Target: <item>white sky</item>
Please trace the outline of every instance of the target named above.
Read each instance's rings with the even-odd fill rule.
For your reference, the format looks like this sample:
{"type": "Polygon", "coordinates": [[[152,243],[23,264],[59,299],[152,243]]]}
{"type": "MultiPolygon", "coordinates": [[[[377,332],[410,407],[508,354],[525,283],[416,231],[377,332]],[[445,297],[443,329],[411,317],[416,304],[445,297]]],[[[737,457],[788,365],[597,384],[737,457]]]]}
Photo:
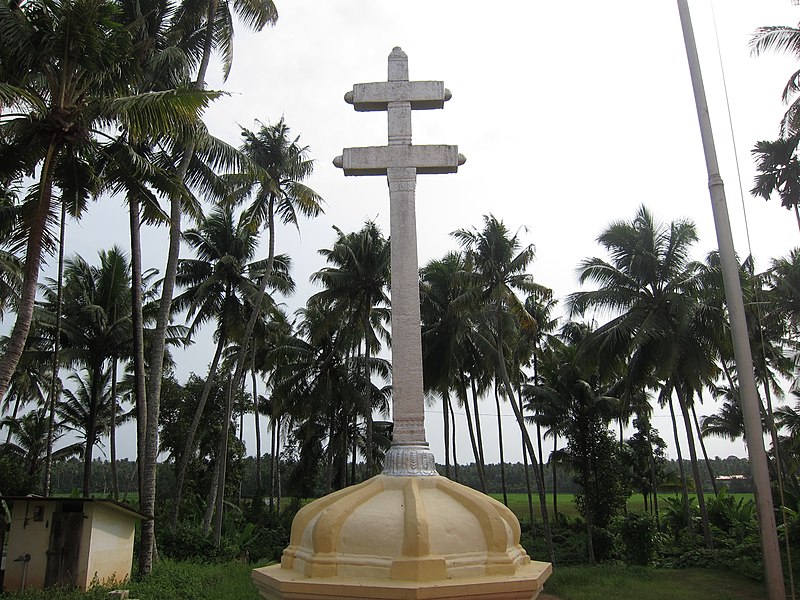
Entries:
{"type": "MultiPolygon", "coordinates": [[[[420,264],[457,247],[449,235],[454,229],[481,226],[481,216],[491,212],[510,227],[538,249],[533,275],[561,298],[577,288],[575,267],[582,258],[603,254],[594,239],[611,220],[630,219],[642,202],[662,221],[686,217],[695,221],[701,237],[694,256],[701,258],[716,245],[699,131],[675,0],[638,0],[547,2],[451,0],[390,2],[386,0],[275,0],[281,16],[275,28],[256,34],[237,29],[233,72],[223,85],[216,70],[208,87],[232,92],[209,109],[206,120],[212,133],[238,146],[240,125],[252,129],[283,117],[318,162],[309,184],[326,199],[325,216],[301,223],[301,233],[288,229],[277,233],[278,251],[291,254],[299,293],[286,304],[293,311],[314,291],[307,277],[325,264],[316,251],[334,242],[332,224],[351,232],[374,218],[388,235],[388,191],[384,178],[345,177],[330,162],[344,147],[386,144],[386,113],[356,113],[342,98],[354,83],[386,80],[386,55],[398,44],[408,53],[411,80],[443,80],[454,96],[442,110],[413,112],[414,143],[456,144],[469,161],[455,175],[421,176],[416,189],[420,264]]],[[[758,25],[796,25],[800,11],[790,0],[717,0],[714,5],[752,241],[759,270],[767,267],[770,258],[786,255],[800,240],[793,215],[773,202],[748,197],[755,170],[749,153],[757,140],[777,138],[783,85],[797,66],[790,57],[771,54],[754,59],[747,44],[758,25]]],[[[738,253],[748,253],[733,143],[727,113],[710,0],[690,2],[738,253]]],[[[94,206],[80,224],[69,227],[67,252],[93,259],[98,249],[116,243],[128,249],[127,219],[122,203],[112,199],[94,206]]],[[[191,370],[203,374],[214,350],[208,333],[186,352],[175,352],[181,382],[191,370]]],[[[144,266],[163,268],[167,232],[163,229],[146,232],[144,266]]],[[[429,440],[439,461],[443,461],[439,411],[428,415],[429,440]]],[[[521,460],[512,417],[505,417],[508,459],[521,460]]],[[[743,445],[710,441],[710,455],[744,454],[743,445]]],[[[493,402],[484,408],[485,433],[494,429],[493,402]]],[[[458,460],[471,461],[464,424],[458,460]]],[[[668,418],[657,416],[655,423],[664,438],[671,440],[668,418]]],[[[496,441],[487,436],[487,461],[497,461],[496,441]]],[[[709,414],[714,408],[708,399],[699,412],[709,414]]]]}

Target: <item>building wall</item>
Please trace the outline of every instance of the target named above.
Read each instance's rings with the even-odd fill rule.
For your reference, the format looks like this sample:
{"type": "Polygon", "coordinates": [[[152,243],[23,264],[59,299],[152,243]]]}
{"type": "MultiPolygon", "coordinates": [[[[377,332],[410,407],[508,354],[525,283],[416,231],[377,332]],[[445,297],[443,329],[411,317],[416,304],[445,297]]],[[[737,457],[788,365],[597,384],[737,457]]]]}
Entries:
{"type": "Polygon", "coordinates": [[[25,588],[43,588],[45,579],[47,562],[47,554],[50,538],[50,527],[55,506],[52,502],[38,502],[34,499],[30,501],[15,501],[13,509],[8,541],[8,552],[3,587],[5,591],[20,591],[23,582],[24,562],[14,562],[19,557],[29,553],[31,558],[27,565],[27,571],[25,575],[25,588]],[[35,520],[35,512],[41,506],[42,516],[41,520],[35,520]]]}
{"type": "Polygon", "coordinates": [[[129,578],[132,566],[135,525],[136,519],[106,505],[88,502],[84,507],[85,514],[89,517],[84,523],[83,540],[91,540],[83,545],[81,551],[79,575],[76,584],[85,589],[93,583],[120,582],[129,578]]]}

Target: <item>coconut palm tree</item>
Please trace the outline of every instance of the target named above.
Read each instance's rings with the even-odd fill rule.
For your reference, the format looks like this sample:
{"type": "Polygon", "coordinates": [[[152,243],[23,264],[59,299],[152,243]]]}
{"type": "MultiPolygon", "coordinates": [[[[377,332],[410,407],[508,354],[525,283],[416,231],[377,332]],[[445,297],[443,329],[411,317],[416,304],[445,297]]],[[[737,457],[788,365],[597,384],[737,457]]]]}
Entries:
{"type": "Polygon", "coordinates": [[[475,347],[472,307],[462,300],[472,283],[463,275],[469,268],[462,252],[450,252],[440,259],[432,260],[421,269],[421,303],[423,374],[424,390],[437,392],[442,397],[444,419],[446,466],[448,465],[448,423],[454,419],[447,417],[451,407],[451,398],[454,393],[457,401],[464,410],[468,427],[468,432],[474,459],[478,472],[481,489],[486,492],[486,481],[465,383],[471,349],[475,347]]]}
{"type": "Polygon", "coordinates": [[[352,414],[356,404],[351,399],[357,398],[363,387],[359,385],[362,377],[356,377],[355,359],[348,353],[349,340],[340,341],[340,336],[347,338],[347,333],[337,326],[337,314],[327,303],[314,302],[297,312],[300,318],[296,335],[288,337],[273,351],[278,367],[273,378],[273,405],[277,400],[281,406],[281,413],[291,421],[300,447],[299,464],[310,468],[305,474],[306,478],[323,464],[325,468],[326,486],[340,488],[347,486],[347,459],[350,449],[352,414]]]}
{"type": "Polygon", "coordinates": [[[201,326],[213,319],[217,324],[215,334],[217,342],[204,387],[200,397],[190,426],[185,438],[185,447],[176,459],[176,497],[173,515],[173,525],[177,522],[186,470],[195,450],[195,437],[208,397],[213,385],[220,359],[232,333],[244,320],[244,307],[255,286],[247,276],[248,262],[252,260],[257,247],[257,237],[251,229],[237,226],[231,206],[215,208],[208,217],[203,219],[199,227],[185,232],[184,239],[197,257],[181,260],[175,282],[186,290],[174,298],[175,309],[186,312],[186,319],[191,322],[188,333],[191,337],[201,326]]]}
{"type": "MultiPolygon", "coordinates": [[[[64,314],[60,334],[62,341],[61,357],[66,366],[86,368],[88,374],[86,380],[90,384],[86,395],[87,408],[86,435],[89,440],[95,440],[96,417],[101,407],[104,377],[116,381],[112,371],[120,359],[130,356],[131,319],[130,290],[130,266],[126,256],[117,247],[99,253],[100,266],[91,266],[78,254],[65,261],[62,304],[57,307],[58,283],[49,280],[42,309],[39,313],[43,327],[55,336],[56,316],[59,310],[64,314]]],[[[91,459],[94,442],[86,446],[83,490],[88,496],[91,476],[91,459]]],[[[113,396],[108,402],[109,409],[114,411],[118,404],[113,396]]],[[[114,419],[113,411],[109,418],[114,419]]]]}
{"type": "MultiPolygon", "coordinates": [[[[238,179],[240,187],[237,197],[242,201],[253,199],[243,214],[243,223],[256,230],[266,225],[268,238],[268,253],[259,282],[258,291],[252,302],[253,307],[260,307],[273,271],[276,246],[276,221],[298,226],[298,216],[316,217],[322,212],[320,196],[302,182],[313,173],[313,161],[307,157],[308,148],[299,144],[299,137],[291,138],[288,127],[282,119],[274,126],[264,125],[255,133],[243,128],[242,135],[244,142],[240,150],[250,159],[254,175],[238,179]]],[[[259,310],[252,310],[241,337],[240,347],[235,364],[234,376],[227,381],[226,394],[230,410],[234,389],[238,388],[245,369],[247,348],[259,315],[259,310]]],[[[214,527],[214,539],[217,544],[221,538],[224,484],[218,486],[214,527]]],[[[225,460],[227,449],[221,446],[221,465],[219,481],[225,482],[225,460]]],[[[220,442],[224,445],[227,438],[227,431],[223,431],[220,442]]],[[[229,420],[222,422],[225,430],[229,420]]]]}
{"type": "Polygon", "coordinates": [[[92,369],[84,369],[79,372],[73,372],[68,378],[74,389],[68,387],[63,390],[64,399],[57,405],[57,414],[64,428],[77,434],[80,438],[84,464],[82,493],[84,497],[90,497],[93,453],[95,447],[100,443],[103,436],[108,434],[111,426],[112,404],[110,385],[110,370],[96,371],[92,369]]]}
{"type": "Polygon", "coordinates": [[[567,437],[568,447],[557,454],[562,462],[566,462],[576,474],[576,480],[582,488],[581,507],[586,522],[588,556],[590,564],[596,563],[592,540],[595,526],[606,527],[610,519],[622,506],[626,497],[607,488],[608,482],[618,483],[620,478],[614,476],[613,462],[609,463],[609,450],[614,448],[609,439],[608,425],[613,415],[613,409],[618,399],[609,395],[611,386],[603,382],[599,370],[579,352],[579,344],[588,336],[590,329],[585,324],[567,323],[562,329],[562,339],[554,337],[549,340],[540,369],[541,384],[526,387],[528,395],[550,406],[559,406],[561,410],[562,433],[567,437]],[[601,504],[603,515],[597,514],[601,504]]]}
{"type": "Polygon", "coordinates": [[[479,306],[482,313],[480,332],[477,338],[482,340],[482,350],[493,353],[493,366],[501,381],[514,413],[528,452],[536,466],[534,470],[538,487],[544,532],[551,560],[554,563],[554,552],[548,516],[544,486],[538,465],[540,459],[531,442],[522,412],[507,371],[506,346],[515,328],[534,329],[537,325],[515,292],[531,293],[538,289],[527,269],[534,257],[533,245],[522,246],[517,234],[512,235],[506,226],[492,215],[484,216],[484,225],[482,229],[460,229],[451,234],[462,246],[474,266],[470,276],[476,284],[459,301],[479,306]]]}
{"type": "Polygon", "coordinates": [[[343,331],[359,331],[359,338],[353,340],[361,352],[361,343],[363,339],[364,375],[364,388],[360,411],[365,415],[366,465],[368,477],[374,474],[373,457],[373,414],[371,373],[369,367],[373,355],[381,349],[379,336],[386,340],[389,336],[384,325],[390,317],[388,291],[390,261],[390,244],[373,221],[367,221],[360,231],[346,234],[336,227],[337,238],[332,248],[319,251],[330,265],[312,274],[311,280],[321,283],[326,288],[311,297],[311,301],[329,302],[333,309],[340,312],[343,331]]]}
{"type": "Polygon", "coordinates": [[[631,221],[612,222],[597,239],[611,256],[610,262],[600,258],[586,258],[579,266],[579,281],[598,283],[598,289],[572,293],[567,302],[571,314],[582,314],[589,310],[610,313],[612,318],[593,333],[585,348],[600,361],[613,364],[624,356],[627,364],[624,394],[644,389],[653,378],[662,383],[662,398],[669,399],[675,392],[684,420],[706,544],[713,548],[688,412],[694,395],[706,382],[714,380],[718,371],[714,361],[718,349],[719,308],[703,302],[701,264],[689,261],[689,252],[697,237],[694,225],[686,220],[674,221],[668,225],[658,224],[643,205],[631,221]]]}

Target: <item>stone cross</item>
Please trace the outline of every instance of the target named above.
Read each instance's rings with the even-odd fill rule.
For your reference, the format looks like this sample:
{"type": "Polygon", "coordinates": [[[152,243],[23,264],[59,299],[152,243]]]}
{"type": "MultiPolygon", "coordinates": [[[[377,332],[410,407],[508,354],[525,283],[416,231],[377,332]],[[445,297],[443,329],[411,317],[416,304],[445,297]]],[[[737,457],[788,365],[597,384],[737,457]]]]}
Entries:
{"type": "Polygon", "coordinates": [[[455,173],[465,160],[454,145],[412,145],[411,110],[442,108],[451,95],[441,81],[409,81],[407,55],[396,46],[388,57],[388,82],[356,84],[344,97],[358,111],[388,111],[388,146],[345,148],[342,155],[334,159],[334,165],[343,169],[345,176],[387,175],[390,195],[393,397],[394,442],[385,459],[384,474],[403,476],[410,475],[436,475],[435,461],[426,441],[424,425],[424,404],[422,374],[421,328],[415,208],[416,174],[455,173]]]}

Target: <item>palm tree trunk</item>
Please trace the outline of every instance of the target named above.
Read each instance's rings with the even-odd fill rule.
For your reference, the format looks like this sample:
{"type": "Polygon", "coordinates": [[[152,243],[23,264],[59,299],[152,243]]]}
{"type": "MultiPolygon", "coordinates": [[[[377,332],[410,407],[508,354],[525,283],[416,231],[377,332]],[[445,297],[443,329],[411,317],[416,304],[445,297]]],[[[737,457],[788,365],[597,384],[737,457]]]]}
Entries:
{"type": "Polygon", "coordinates": [[[528,433],[520,406],[514,400],[514,392],[506,368],[501,338],[495,345],[499,373],[509,399],[522,434],[524,443],[532,460],[535,464],[534,472],[536,476],[543,528],[545,535],[545,539],[551,563],[555,566],[555,558],[553,541],[549,521],[544,484],[539,467],[539,461],[528,433]]]}
{"type": "Polygon", "coordinates": [[[457,458],[456,429],[455,413],[452,406],[449,395],[448,394],[447,401],[448,407],[450,414],[452,428],[452,449],[454,473],[455,481],[459,481],[459,464],[457,458]]]}
{"type": "Polygon", "coordinates": [[[282,495],[280,453],[281,455],[281,419],[279,415],[277,420],[276,441],[276,496],[277,494],[276,503],[276,510],[280,515],[282,495]]]}
{"type": "Polygon", "coordinates": [[[466,386],[464,379],[464,375],[462,374],[461,382],[462,386],[462,397],[464,401],[463,407],[464,405],[468,429],[469,436],[478,475],[482,493],[486,493],[486,484],[485,475],[481,465],[480,457],[478,447],[476,441],[475,436],[469,403],[469,399],[467,395],[466,386]]]}
{"type": "Polygon", "coordinates": [[[447,397],[447,391],[445,390],[442,395],[443,418],[444,436],[445,469],[445,476],[450,479],[450,453],[449,448],[450,444],[449,440],[450,430],[450,418],[448,409],[449,405],[449,400],[447,397]]]}
{"type": "Polygon", "coordinates": [[[692,418],[704,458],[704,460],[709,476],[714,494],[717,495],[718,491],[715,476],[705,445],[694,405],[692,405],[691,408],[692,418]]]}
{"type": "Polygon", "coordinates": [[[500,469],[501,473],[501,485],[504,505],[508,506],[508,502],[507,493],[505,471],[503,434],[502,425],[501,410],[498,387],[496,382],[494,393],[495,397],[497,413],[498,436],[499,448],[500,469]]]}
{"type": "Polygon", "coordinates": [[[92,378],[90,396],[90,402],[86,432],[86,439],[84,455],[83,482],[83,495],[86,499],[90,497],[90,489],[92,466],[92,459],[94,443],[96,435],[96,426],[99,391],[99,386],[101,379],[102,364],[95,363],[91,369],[91,374],[92,378]]]}
{"type": "Polygon", "coordinates": [[[271,421],[270,425],[271,431],[271,453],[269,479],[269,490],[270,496],[269,505],[270,513],[274,513],[275,483],[275,473],[277,461],[277,430],[277,418],[274,413],[271,416],[271,421]]]}
{"type": "MultiPolygon", "coordinates": [[[[147,418],[145,432],[145,456],[142,470],[143,482],[141,486],[140,509],[145,515],[154,516],[158,449],[158,429],[160,409],[160,398],[167,327],[169,322],[180,251],[181,231],[181,198],[176,193],[170,200],[170,221],[168,254],[164,274],[160,304],[152,340],[150,359],[150,376],[147,388],[147,418]]],[[[205,88],[205,78],[214,41],[214,32],[218,0],[209,0],[203,55],[194,87],[200,90],[205,88]]],[[[139,558],[139,573],[145,575],[151,572],[155,548],[155,526],[153,518],[142,522],[139,558]]],[[[195,139],[191,138],[187,143],[175,174],[180,183],[185,181],[195,148],[195,139]]]]}
{"type": "Polygon", "coordinates": [[[175,504],[174,502],[171,522],[173,527],[177,525],[179,517],[183,490],[189,462],[196,452],[197,446],[196,434],[209,396],[213,387],[214,380],[222,352],[226,343],[226,327],[222,324],[217,345],[202,392],[191,423],[186,435],[184,447],[177,462],[176,473],[175,504]]]}
{"type": "Polygon", "coordinates": [[[132,309],[131,316],[133,337],[132,342],[133,348],[134,388],[134,394],[137,418],[137,484],[140,497],[143,493],[145,448],[147,417],[144,335],[143,302],[142,262],[141,249],[141,220],[139,198],[134,193],[128,197],[129,207],[129,224],[131,244],[131,297],[132,309]]]}
{"type": "MultiPolygon", "coordinates": [[[[541,425],[537,420],[536,427],[537,443],[537,447],[539,454],[541,458],[541,477],[542,481],[545,481],[545,469],[544,456],[542,442],[542,438],[541,425]]],[[[517,392],[519,396],[519,389],[517,392]]]]}
{"type": "Polygon", "coordinates": [[[351,442],[352,446],[351,447],[352,460],[350,466],[350,474],[349,485],[354,485],[356,482],[356,471],[357,449],[357,412],[353,416],[352,428],[353,434],[351,442]]]}
{"type": "Polygon", "coordinates": [[[586,523],[587,547],[589,566],[595,566],[596,562],[593,545],[593,511],[589,502],[587,502],[586,511],[586,523]]]}
{"type": "Polygon", "coordinates": [[[656,471],[655,457],[652,444],[650,423],[647,424],[647,437],[649,453],[651,477],[652,499],[653,514],[655,515],[657,527],[660,527],[660,522],[658,508],[658,483],[656,471]]]}
{"type": "Polygon", "coordinates": [[[692,469],[701,516],[701,522],[706,548],[713,549],[713,544],[703,491],[702,480],[700,475],[693,435],[686,398],[682,387],[679,383],[675,387],[684,421],[686,431],[692,469]]]}
{"type": "MultiPolygon", "coordinates": [[[[268,257],[259,284],[259,288],[252,305],[252,311],[245,328],[236,358],[236,366],[234,376],[228,380],[226,387],[225,418],[222,434],[220,438],[220,453],[222,461],[219,473],[220,482],[217,487],[216,508],[213,527],[213,538],[215,545],[219,546],[221,540],[222,526],[222,521],[224,510],[224,495],[227,461],[229,421],[233,406],[233,390],[238,388],[239,383],[243,375],[246,352],[251,339],[273,268],[275,253],[275,236],[274,207],[275,199],[272,195],[269,200],[268,219],[269,240],[268,245],[268,257]]],[[[217,0],[210,0],[215,4],[217,0]]]]}
{"type": "Polygon", "coordinates": [[[665,391],[667,393],[674,438],[678,460],[679,474],[682,486],[683,496],[684,512],[688,520],[690,520],[689,495],[687,481],[685,474],[680,443],[678,435],[677,422],[675,415],[672,399],[672,389],[668,386],[665,391]]]}
{"type": "Polygon", "coordinates": [[[61,203],[58,268],[57,281],[56,318],[51,375],[50,388],[48,402],[48,424],[47,443],[43,489],[45,497],[50,495],[51,485],[52,454],[53,450],[58,380],[61,329],[62,317],[64,249],[65,243],[66,201],[62,198],[61,203]]]}
{"type": "Polygon", "coordinates": [[[13,374],[22,355],[31,325],[42,255],[43,245],[52,198],[54,159],[58,149],[54,137],[50,143],[40,176],[39,187],[39,199],[36,205],[35,218],[32,224],[27,243],[25,265],[20,300],[17,306],[17,317],[4,353],[0,357],[0,403],[5,398],[13,374]]]}
{"type": "MultiPolygon", "coordinates": [[[[553,504],[554,522],[557,528],[559,524],[558,499],[558,488],[557,477],[558,465],[553,462],[552,458],[549,462],[552,470],[553,488],[552,494],[553,498],[553,504]]],[[[553,437],[553,454],[556,455],[557,451],[557,436],[554,432],[553,437]]]]}
{"type": "Polygon", "coordinates": [[[256,487],[259,494],[262,492],[262,481],[261,474],[262,468],[261,453],[261,441],[260,418],[260,414],[257,387],[257,382],[255,364],[254,358],[251,367],[251,379],[253,398],[255,435],[256,439],[256,487]]]}
{"type": "Polygon", "coordinates": [[[373,423],[371,393],[371,377],[370,362],[371,354],[368,336],[369,324],[369,311],[367,311],[364,317],[364,340],[365,348],[364,352],[365,366],[365,384],[364,399],[365,403],[364,407],[366,415],[366,437],[365,444],[366,460],[367,478],[374,476],[373,443],[373,423]]]}
{"type": "Polygon", "coordinates": [[[485,468],[484,446],[482,440],[482,431],[479,404],[479,398],[475,378],[471,373],[470,377],[470,381],[474,411],[477,447],[479,452],[479,458],[481,469],[484,473],[484,479],[485,477],[485,468]]]}
{"type": "MultiPolygon", "coordinates": [[[[244,418],[247,407],[246,380],[243,376],[240,392],[240,413],[238,431],[238,441],[242,448],[244,443],[243,440],[244,418]]],[[[241,505],[242,495],[242,480],[240,479],[237,491],[237,500],[240,506],[241,505]]]]}
{"type": "Polygon", "coordinates": [[[117,393],[117,364],[118,360],[115,356],[112,360],[111,401],[111,418],[109,438],[112,482],[112,497],[116,502],[119,496],[118,481],[116,451],[116,425],[117,393]]]}
{"type": "MultiPolygon", "coordinates": [[[[592,478],[591,473],[595,471],[593,457],[595,453],[592,451],[580,451],[583,456],[588,456],[590,460],[583,462],[583,484],[585,499],[585,511],[587,542],[588,559],[590,566],[595,566],[596,560],[593,544],[594,506],[596,497],[596,489],[593,489],[593,479],[595,483],[601,474],[596,473],[596,477],[592,478]]],[[[585,429],[579,426],[579,448],[582,446],[581,450],[585,449],[589,445],[587,443],[589,436],[585,434],[585,429]]]]}
{"type": "Polygon", "coordinates": [[[215,499],[217,494],[217,490],[219,469],[219,459],[217,456],[212,474],[211,480],[211,484],[209,489],[209,493],[207,497],[207,504],[202,523],[202,530],[204,535],[208,535],[210,531],[215,507],[215,499]]]}
{"type": "Polygon", "coordinates": [[[529,470],[529,464],[527,450],[524,442],[524,438],[522,438],[522,450],[524,470],[525,481],[528,504],[529,518],[529,523],[531,534],[533,533],[534,519],[534,511],[532,493],[529,470]]]}
{"type": "MultiPolygon", "coordinates": [[[[542,439],[541,426],[537,418],[536,423],[537,446],[539,454],[542,460],[540,465],[541,477],[542,481],[545,481],[544,464],[544,458],[542,443],[542,439]]],[[[538,337],[535,341],[533,359],[533,367],[534,385],[539,386],[538,363],[538,357],[540,350],[538,337]]],[[[518,385],[517,390],[517,394],[520,398],[520,390],[518,385]]],[[[537,417],[538,415],[538,408],[537,410],[537,417]]]]}
{"type": "MultiPolygon", "coordinates": [[[[141,486],[140,509],[145,515],[154,516],[155,507],[157,468],[157,459],[159,450],[158,435],[158,427],[160,415],[160,399],[167,328],[169,323],[180,249],[181,231],[181,198],[175,195],[170,202],[170,216],[168,253],[155,329],[152,338],[149,365],[150,373],[147,382],[146,425],[145,429],[144,458],[142,469],[143,481],[141,486]]],[[[149,519],[142,522],[139,558],[139,572],[143,575],[149,574],[152,568],[155,540],[154,520],[149,519]]],[[[193,153],[194,141],[190,141],[179,166],[177,175],[183,182],[193,153]]]]}

